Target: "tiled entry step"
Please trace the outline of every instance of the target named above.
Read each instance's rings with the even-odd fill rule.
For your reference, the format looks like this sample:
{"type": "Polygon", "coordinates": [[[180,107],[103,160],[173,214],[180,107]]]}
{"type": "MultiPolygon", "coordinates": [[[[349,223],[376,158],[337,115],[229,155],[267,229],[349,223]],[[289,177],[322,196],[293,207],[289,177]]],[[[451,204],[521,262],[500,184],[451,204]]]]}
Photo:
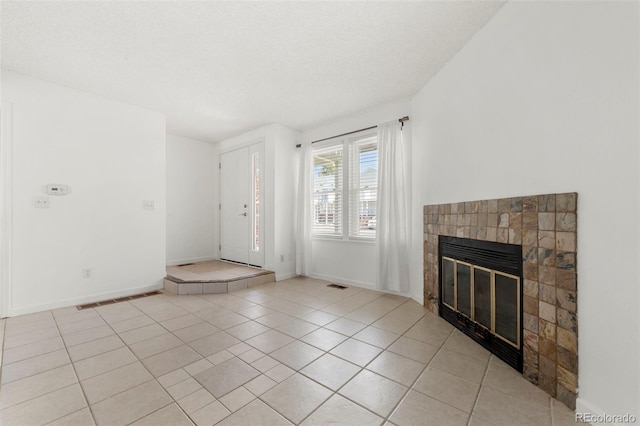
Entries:
{"type": "Polygon", "coordinates": [[[192,294],[220,294],[248,288],[275,281],[275,276],[273,272],[232,263],[215,260],[190,264],[167,267],[167,276],[164,281],[164,290],[177,295],[192,294]]]}

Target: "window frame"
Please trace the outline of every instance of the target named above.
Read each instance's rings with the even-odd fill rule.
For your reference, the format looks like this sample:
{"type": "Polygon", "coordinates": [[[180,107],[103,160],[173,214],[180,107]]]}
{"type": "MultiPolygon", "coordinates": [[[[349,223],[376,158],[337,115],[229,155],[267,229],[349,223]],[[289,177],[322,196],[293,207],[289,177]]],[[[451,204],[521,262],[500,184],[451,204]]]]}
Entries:
{"type": "MultiPolygon", "coordinates": [[[[372,236],[351,235],[351,229],[354,219],[353,215],[355,210],[355,214],[359,217],[358,209],[353,209],[355,204],[359,202],[352,200],[351,195],[353,191],[351,185],[352,167],[360,162],[355,163],[351,160],[356,151],[352,148],[360,141],[370,138],[375,138],[376,152],[378,148],[377,130],[371,129],[344,136],[338,137],[319,142],[311,147],[312,151],[312,156],[315,160],[316,151],[321,151],[335,147],[340,147],[342,151],[342,176],[341,201],[342,205],[340,211],[341,230],[340,234],[328,234],[316,233],[315,224],[315,218],[312,224],[312,239],[320,240],[341,241],[356,242],[368,244],[374,244],[377,240],[377,228],[374,232],[372,236]]],[[[312,176],[313,188],[315,188],[315,167],[311,170],[312,176]]],[[[378,189],[376,183],[376,214],[377,212],[378,189]]],[[[361,189],[358,189],[355,193],[360,194],[361,189]]],[[[310,198],[314,199],[314,193],[310,198]]]]}
{"type": "Polygon", "coordinates": [[[339,240],[343,238],[345,229],[344,216],[345,197],[344,190],[344,185],[346,177],[344,164],[346,156],[343,142],[340,138],[335,140],[329,140],[320,144],[316,147],[312,147],[312,156],[314,165],[311,171],[313,184],[312,187],[313,192],[311,198],[313,203],[315,199],[315,181],[316,177],[315,172],[315,159],[318,152],[327,151],[334,147],[341,149],[342,184],[340,189],[334,189],[334,193],[340,193],[340,201],[341,205],[340,210],[340,233],[317,233],[315,226],[315,202],[312,208],[314,215],[314,223],[312,223],[312,237],[322,239],[339,240]]]}

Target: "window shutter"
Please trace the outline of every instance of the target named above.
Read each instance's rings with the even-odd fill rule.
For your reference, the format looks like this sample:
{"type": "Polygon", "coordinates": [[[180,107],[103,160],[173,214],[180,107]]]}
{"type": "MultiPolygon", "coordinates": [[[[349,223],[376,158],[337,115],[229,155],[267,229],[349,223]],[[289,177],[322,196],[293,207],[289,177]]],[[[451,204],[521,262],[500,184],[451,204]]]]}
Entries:
{"type": "Polygon", "coordinates": [[[377,196],[378,166],[378,148],[376,135],[371,135],[351,140],[350,145],[349,184],[349,201],[350,205],[349,222],[349,236],[359,238],[375,238],[377,225],[376,218],[377,196]]]}
{"type": "Polygon", "coordinates": [[[314,223],[313,230],[315,235],[332,236],[342,236],[343,228],[342,220],[343,212],[343,148],[341,144],[319,149],[313,151],[314,167],[314,191],[313,195],[314,211],[314,223]]]}

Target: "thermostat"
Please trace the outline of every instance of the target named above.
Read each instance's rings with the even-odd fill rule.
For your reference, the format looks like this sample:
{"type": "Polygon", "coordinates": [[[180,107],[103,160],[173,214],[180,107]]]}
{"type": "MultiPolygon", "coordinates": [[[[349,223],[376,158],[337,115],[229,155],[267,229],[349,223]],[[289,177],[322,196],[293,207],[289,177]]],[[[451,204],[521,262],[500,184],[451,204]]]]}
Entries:
{"type": "Polygon", "coordinates": [[[67,185],[59,184],[49,184],[46,186],[46,190],[47,194],[52,195],[66,195],[69,191],[69,189],[67,185]]]}

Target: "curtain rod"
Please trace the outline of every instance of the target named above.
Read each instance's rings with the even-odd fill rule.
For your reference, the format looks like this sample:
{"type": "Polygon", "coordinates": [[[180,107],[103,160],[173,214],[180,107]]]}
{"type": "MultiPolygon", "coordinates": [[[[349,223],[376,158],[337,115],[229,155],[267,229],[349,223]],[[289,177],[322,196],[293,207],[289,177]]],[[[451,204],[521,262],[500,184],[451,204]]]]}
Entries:
{"type": "MultiPolygon", "coordinates": [[[[311,145],[312,144],[344,136],[360,132],[377,128],[379,126],[372,126],[370,127],[369,127],[353,131],[337,135],[330,137],[317,140],[311,142],[311,145]]],[[[397,120],[402,124],[400,125],[404,126],[404,122],[409,120],[409,116],[405,116],[397,120]]],[[[296,148],[300,148],[302,145],[297,143],[296,148]]]]}

